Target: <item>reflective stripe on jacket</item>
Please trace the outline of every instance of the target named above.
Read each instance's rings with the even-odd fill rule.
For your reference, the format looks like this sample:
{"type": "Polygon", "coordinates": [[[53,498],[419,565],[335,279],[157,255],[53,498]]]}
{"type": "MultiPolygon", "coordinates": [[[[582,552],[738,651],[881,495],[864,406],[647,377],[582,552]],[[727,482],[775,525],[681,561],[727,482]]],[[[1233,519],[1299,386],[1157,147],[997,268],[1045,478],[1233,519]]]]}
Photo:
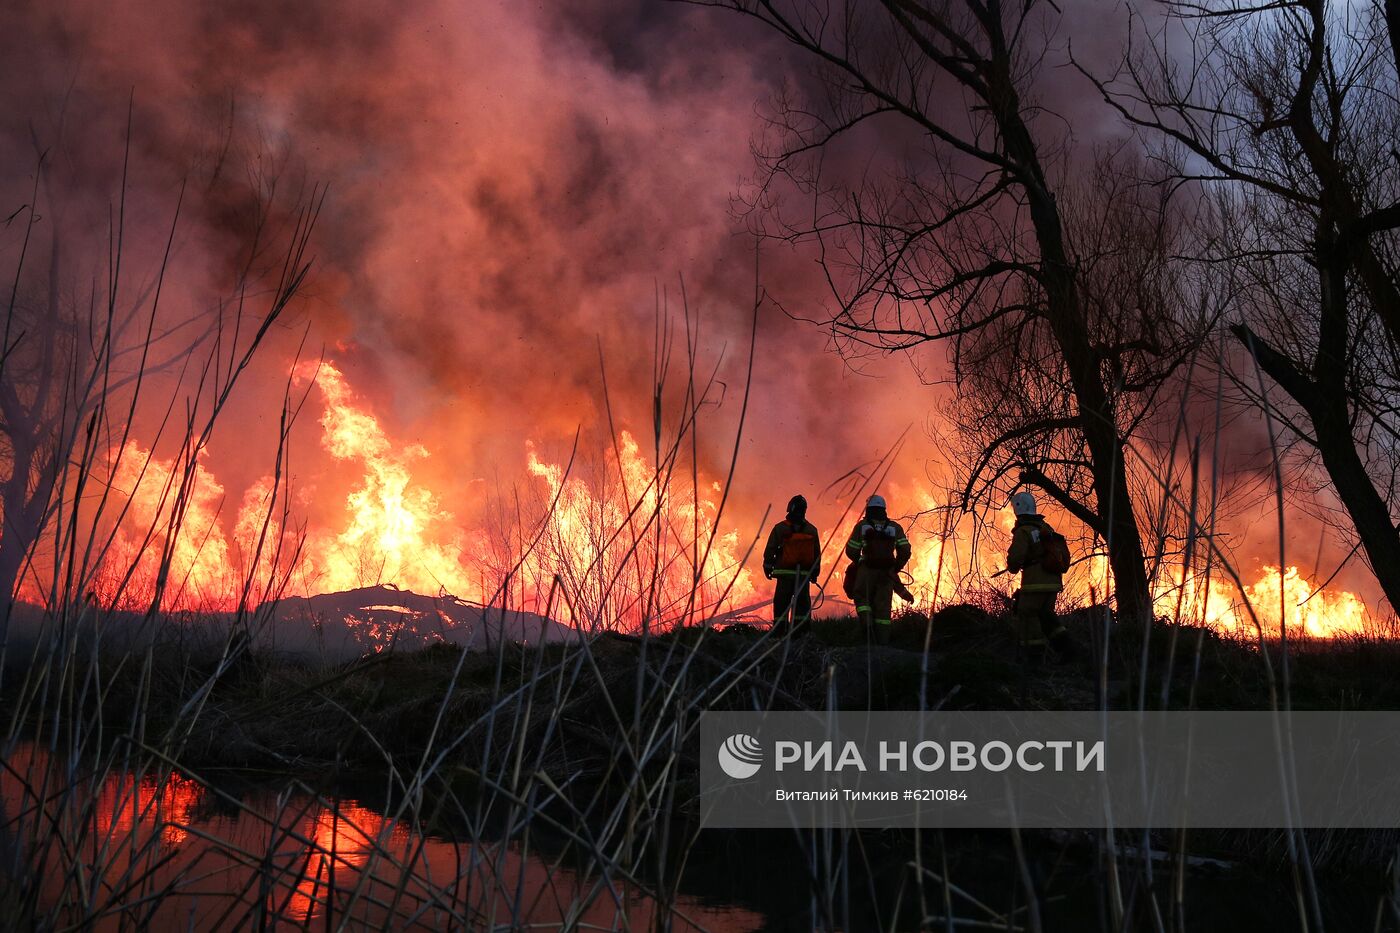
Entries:
{"type": "Polygon", "coordinates": [[[859,563],[863,555],[867,530],[874,530],[878,533],[884,533],[894,538],[895,548],[895,564],[892,569],[897,571],[903,568],[911,558],[911,548],[910,543],[902,527],[896,522],[867,514],[855,527],[845,547],[846,557],[859,563]]]}

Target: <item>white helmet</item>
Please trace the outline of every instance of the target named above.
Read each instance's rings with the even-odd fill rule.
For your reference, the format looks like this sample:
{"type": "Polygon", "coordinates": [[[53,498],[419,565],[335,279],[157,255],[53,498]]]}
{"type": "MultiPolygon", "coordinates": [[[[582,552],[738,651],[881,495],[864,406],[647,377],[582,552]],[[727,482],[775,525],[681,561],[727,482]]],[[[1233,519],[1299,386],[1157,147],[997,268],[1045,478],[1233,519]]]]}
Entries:
{"type": "Polygon", "coordinates": [[[1034,496],[1029,491],[1022,491],[1013,495],[1011,501],[1011,506],[1016,516],[1032,515],[1036,514],[1036,504],[1034,496]]]}
{"type": "Polygon", "coordinates": [[[866,505],[867,508],[878,508],[882,509],[886,508],[886,503],[882,496],[878,494],[873,494],[868,499],[866,505]]]}

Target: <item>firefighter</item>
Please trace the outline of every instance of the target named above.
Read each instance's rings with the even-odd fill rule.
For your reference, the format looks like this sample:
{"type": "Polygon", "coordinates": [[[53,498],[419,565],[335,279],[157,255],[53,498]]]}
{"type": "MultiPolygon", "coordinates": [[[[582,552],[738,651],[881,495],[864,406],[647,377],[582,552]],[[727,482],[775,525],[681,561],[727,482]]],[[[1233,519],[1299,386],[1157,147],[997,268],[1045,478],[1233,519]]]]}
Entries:
{"type": "Polygon", "coordinates": [[[1069,555],[1063,539],[1036,510],[1035,498],[1029,491],[1015,493],[1011,502],[1016,518],[1006,564],[1008,572],[1021,572],[1021,584],[1014,597],[1013,612],[1022,657],[1031,663],[1043,659],[1045,646],[1049,644],[1063,661],[1073,658],[1075,645],[1055,613],[1055,602],[1063,586],[1063,572],[1068,569],[1069,555]]]}
{"type": "Polygon", "coordinates": [[[854,529],[846,545],[846,554],[856,565],[854,596],[858,616],[869,637],[877,644],[884,645],[890,641],[893,596],[899,583],[898,574],[912,557],[909,541],[900,525],[887,517],[885,499],[877,494],[869,497],[864,516],[854,529]]]}
{"type": "Polygon", "coordinates": [[[788,633],[790,620],[793,634],[806,634],[811,611],[810,583],[820,571],[821,548],[816,527],[806,520],[807,502],[803,496],[795,495],[789,500],[785,519],[777,523],[770,533],[763,557],[764,574],[769,579],[776,579],[773,607],[773,634],[782,635],[788,633]]]}

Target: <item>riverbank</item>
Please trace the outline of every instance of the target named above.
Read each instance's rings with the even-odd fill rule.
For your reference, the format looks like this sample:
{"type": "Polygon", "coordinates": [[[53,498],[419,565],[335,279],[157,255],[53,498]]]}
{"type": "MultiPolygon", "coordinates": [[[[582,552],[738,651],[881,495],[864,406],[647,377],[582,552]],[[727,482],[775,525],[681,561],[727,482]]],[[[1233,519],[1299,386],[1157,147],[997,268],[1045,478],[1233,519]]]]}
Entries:
{"type": "MultiPolygon", "coordinates": [[[[860,860],[864,889],[839,895],[848,908],[861,902],[877,913],[929,883],[926,860],[952,859],[966,888],[993,900],[1024,875],[1047,906],[1060,897],[1078,921],[1138,885],[1176,884],[1208,901],[1227,879],[1258,892],[1291,886],[1289,837],[1282,832],[1105,833],[1082,831],[916,833],[908,831],[808,834],[697,832],[697,715],[706,709],[1078,709],[1147,707],[1261,709],[1285,689],[1282,645],[1253,646],[1190,627],[1112,628],[1106,665],[1096,648],[1103,617],[1095,612],[1068,613],[1066,621],[1083,651],[1074,663],[1023,667],[1016,658],[1008,621],[973,607],[951,607],[929,619],[912,613],[896,621],[890,646],[869,646],[854,619],[819,621],[806,637],[781,640],[743,624],[720,630],[687,629],[652,638],[607,634],[534,646],[498,641],[488,651],[443,644],[414,651],[382,651],[332,665],[249,647],[251,640],[232,638],[217,644],[173,637],[153,640],[140,654],[112,655],[70,644],[66,664],[37,662],[7,672],[3,698],[16,717],[11,735],[87,762],[95,776],[138,760],[159,781],[192,780],[203,788],[241,781],[268,788],[293,785],[332,797],[374,798],[418,832],[446,839],[532,839],[583,871],[618,872],[665,904],[693,865],[720,863],[736,845],[746,858],[796,860],[784,883],[802,889],[787,899],[807,904],[836,865],[813,862],[826,845],[860,860]]],[[[1400,702],[1393,676],[1400,647],[1386,641],[1354,639],[1290,645],[1286,682],[1295,709],[1387,709],[1400,702]]],[[[1387,892],[1387,869],[1399,838],[1388,832],[1312,832],[1306,838],[1319,886],[1360,885],[1372,906],[1387,892]]],[[[1293,907],[1269,894],[1270,908],[1287,914],[1293,907]]],[[[1211,910],[1236,917],[1221,896],[1211,910]]],[[[1358,903],[1355,889],[1337,902],[1358,903]]]]}
{"type": "MultiPolygon", "coordinates": [[[[502,641],[483,651],[442,644],[415,650],[384,650],[332,665],[249,646],[245,638],[213,643],[178,637],[154,641],[141,656],[80,652],[69,676],[92,683],[55,718],[31,672],[45,668],[44,654],[7,672],[2,698],[22,717],[26,736],[67,723],[100,723],[110,737],[137,723],[146,740],[178,741],[180,761],[190,767],[255,769],[314,775],[330,767],[351,771],[404,770],[449,745],[448,760],[471,763],[515,738],[546,746],[565,735],[579,755],[591,748],[607,759],[625,734],[670,716],[708,709],[1097,709],[1267,709],[1286,695],[1293,709],[1400,709],[1400,642],[1357,638],[1292,644],[1285,664],[1277,641],[1260,648],[1200,628],[1159,623],[1148,633],[1120,625],[1112,627],[1106,663],[1099,648],[1103,619],[1090,609],[1069,613],[1064,620],[1080,648],[1074,661],[1021,665],[1006,620],[972,606],[953,606],[929,617],[911,612],[895,621],[889,646],[868,645],[856,619],[816,620],[806,637],[772,638],[765,630],[740,624],[721,630],[685,629],[645,639],[613,633],[534,646],[502,641]]],[[[541,764],[578,766],[578,759],[544,756],[541,764]]]]}

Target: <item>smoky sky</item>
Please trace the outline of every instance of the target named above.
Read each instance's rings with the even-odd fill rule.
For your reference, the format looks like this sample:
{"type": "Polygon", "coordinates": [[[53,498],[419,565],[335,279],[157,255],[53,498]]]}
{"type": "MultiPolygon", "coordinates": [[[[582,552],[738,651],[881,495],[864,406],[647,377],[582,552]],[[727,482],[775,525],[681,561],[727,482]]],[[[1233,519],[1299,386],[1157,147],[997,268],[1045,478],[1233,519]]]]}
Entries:
{"type": "MultiPolygon", "coordinates": [[[[473,485],[520,472],[527,440],[562,449],[577,428],[599,429],[604,421],[600,368],[606,366],[615,420],[642,437],[650,434],[654,338],[659,304],[673,333],[667,416],[674,426],[684,382],[686,313],[697,335],[697,371],[720,367],[701,447],[702,468],[718,477],[726,469],[746,376],[756,248],[733,212],[732,195],[754,170],[749,148],[757,110],[784,75],[781,43],[739,19],[674,4],[606,2],[528,6],[500,3],[101,3],[65,0],[19,5],[4,40],[6,195],[20,204],[36,152],[50,152],[49,184],[88,230],[89,274],[105,255],[102,229],[116,199],[130,107],[129,243],[149,261],[162,239],[179,185],[188,185],[177,251],[185,300],[197,303],[235,256],[249,211],[248,180],[275,180],[280,195],[329,188],[314,240],[315,268],[300,302],[229,413],[233,421],[266,426],[304,324],[311,354],[323,348],[396,437],[433,452],[425,470],[456,514],[470,514],[473,485]]],[[[769,302],[760,313],[739,495],[750,510],[800,490],[810,495],[855,464],[879,456],[899,430],[921,417],[920,386],[900,360],[870,366],[858,377],[831,353],[820,330],[795,325],[769,302]]],[[[800,310],[816,305],[823,293],[805,258],[779,255],[762,259],[763,285],[800,310]]],[[[210,465],[234,491],[265,466],[237,430],[235,442],[216,435],[210,465]]],[[[316,476],[315,419],[308,417],[302,464],[316,476]]]]}
{"type": "MultiPolygon", "coordinates": [[[[209,463],[232,493],[267,469],[267,445],[249,443],[250,431],[269,430],[296,346],[334,361],[400,444],[422,444],[432,455],[420,468],[454,514],[468,521],[485,486],[520,481],[527,441],[564,453],[576,428],[597,432],[605,425],[600,364],[606,367],[615,420],[648,439],[657,307],[664,304],[675,342],[668,396],[672,422],[684,380],[684,300],[697,333],[701,373],[723,360],[701,443],[702,468],[715,479],[725,476],[746,377],[756,248],[732,199],[756,170],[750,147],[766,102],[783,86],[812,87],[811,67],[772,33],[737,15],[650,0],[587,0],[533,4],[387,0],[207,3],[182,0],[21,0],[9,4],[0,38],[0,143],[7,214],[26,199],[37,151],[51,152],[51,181],[99,266],[131,112],[131,242],[148,259],[162,239],[180,183],[189,186],[180,238],[180,300],[201,302],[236,255],[255,206],[246,189],[275,180],[284,199],[323,184],[328,191],[314,240],[315,266],[304,295],[252,372],[229,417],[238,430],[215,436],[209,463]]],[[[834,478],[881,455],[906,427],[912,439],[896,472],[905,490],[924,485],[940,446],[928,419],[945,395],[920,383],[906,359],[876,356],[847,366],[819,327],[792,321],[769,302],[760,311],[751,395],[735,488],[734,522],[751,534],[764,507],[801,491],[813,499],[834,478]]],[[[1111,58],[1120,5],[1070,4],[1036,95],[1091,144],[1120,132],[1064,63],[1065,33],[1074,29],[1076,54],[1111,58]]],[[[798,316],[818,316],[827,291],[811,255],[768,245],[760,257],[761,285],[798,316]]],[[[337,481],[317,450],[314,411],[306,420],[294,469],[327,511],[354,476],[337,481]]]]}

